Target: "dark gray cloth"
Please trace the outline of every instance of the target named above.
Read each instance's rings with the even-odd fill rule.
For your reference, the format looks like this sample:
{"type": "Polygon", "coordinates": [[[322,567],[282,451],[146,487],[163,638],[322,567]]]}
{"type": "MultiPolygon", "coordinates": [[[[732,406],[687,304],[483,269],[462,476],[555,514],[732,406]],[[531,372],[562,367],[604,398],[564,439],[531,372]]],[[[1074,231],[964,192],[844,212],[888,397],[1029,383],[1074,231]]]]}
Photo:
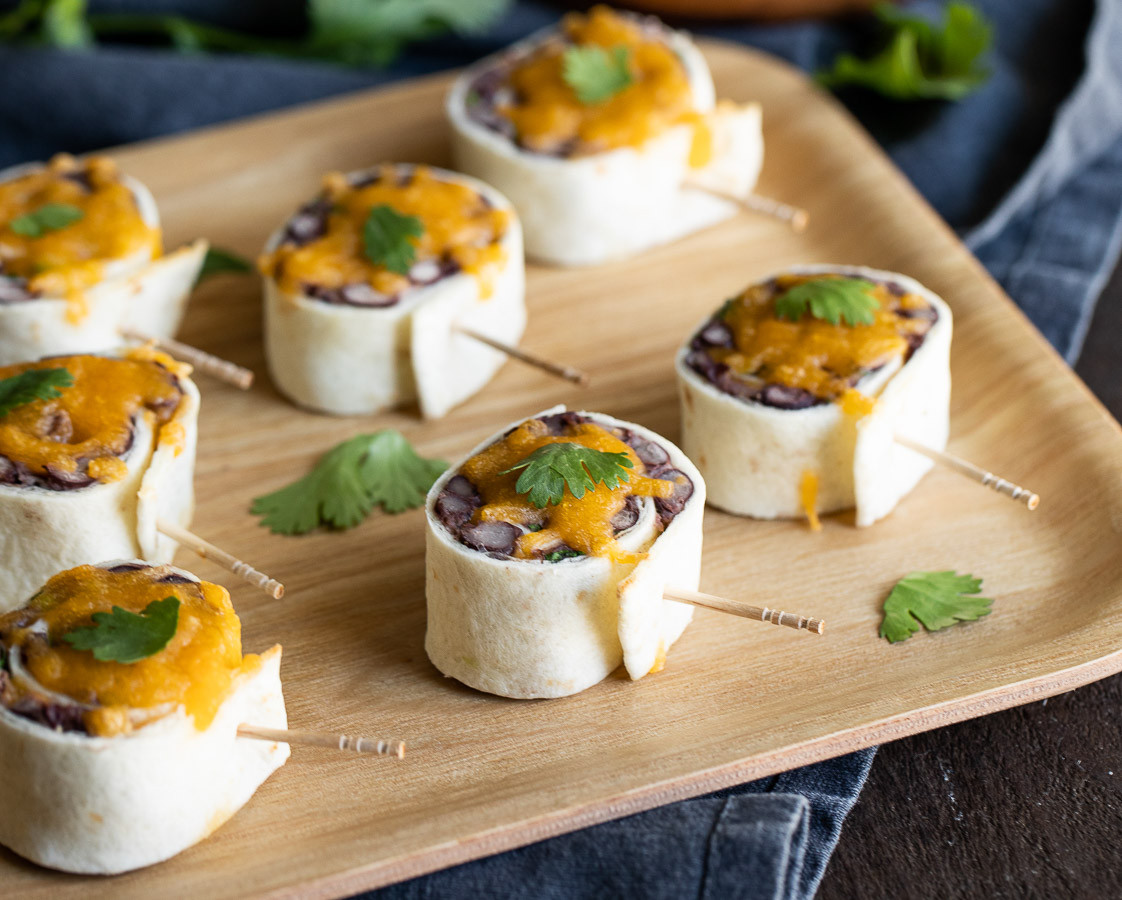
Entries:
{"type": "MultiPolygon", "coordinates": [[[[1122,4],[1116,1],[1056,0],[981,0],[998,33],[991,78],[981,90],[959,103],[899,104],[856,91],[843,98],[937,210],[946,218],[1061,353],[1071,360],[1078,352],[1097,294],[1118,256],[1122,225],[1122,4]]],[[[376,892],[379,900],[465,896],[565,898],[605,897],[806,898],[813,895],[845,819],[863,784],[875,751],[868,750],[705,797],[672,805],[464,865],[376,892]]],[[[288,60],[184,56],[153,48],[114,46],[83,53],[0,46],[0,165],[139,140],[467,63],[557,19],[557,11],[542,3],[521,2],[487,36],[442,38],[413,47],[387,71],[356,70],[288,60]]],[[[855,21],[704,27],[701,32],[761,47],[809,70],[825,65],[839,50],[859,47],[868,36],[866,24],[855,21]]],[[[294,33],[302,26],[301,0],[92,0],[99,10],[175,10],[223,25],[274,34],[294,33]]],[[[942,4],[927,0],[909,6],[935,13],[942,4]]]]}

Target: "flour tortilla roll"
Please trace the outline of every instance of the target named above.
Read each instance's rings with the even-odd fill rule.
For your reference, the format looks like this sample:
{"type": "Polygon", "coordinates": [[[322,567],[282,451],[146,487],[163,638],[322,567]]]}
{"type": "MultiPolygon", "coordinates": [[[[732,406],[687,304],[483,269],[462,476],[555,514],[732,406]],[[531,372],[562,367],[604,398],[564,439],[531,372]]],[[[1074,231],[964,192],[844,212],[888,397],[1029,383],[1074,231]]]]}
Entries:
{"type": "Polygon", "coordinates": [[[901,274],[851,266],[800,266],[753,285],[702,324],[678,354],[676,366],[682,403],[683,447],[705,475],[711,504],[730,512],[760,518],[794,518],[803,514],[855,508],[857,525],[869,525],[889,514],[932,466],[928,459],[895,443],[898,434],[936,450],[945,448],[949,427],[951,311],[943,300],[915,280],[901,274]],[[854,279],[868,283],[879,304],[875,324],[850,326],[843,320],[835,326],[804,313],[797,323],[775,316],[775,299],[802,282],[824,278],[854,279]]]}
{"type": "Polygon", "coordinates": [[[136,562],[115,562],[66,570],[50,579],[24,607],[0,618],[0,645],[5,650],[0,668],[0,768],[7,776],[0,816],[0,844],[41,865],[82,874],[114,874],[164,861],[208,836],[238,811],[289,755],[288,744],[237,738],[241,723],[284,730],[287,720],[279,673],[281,649],[278,645],[260,656],[242,656],[239,622],[226,591],[179,569],[136,562]],[[62,636],[93,625],[92,612],[108,613],[115,606],[136,614],[170,597],[179,601],[175,631],[166,645],[153,654],[130,663],[97,660],[90,650],[73,647],[62,636]]]}
{"type": "Polygon", "coordinates": [[[107,351],[120,346],[122,330],[131,329],[153,338],[170,338],[178,330],[190,292],[204,260],[208,244],[201,240],[163,255],[158,211],[151,193],[140,181],[119,173],[110,159],[94,157],[81,161],[62,155],[45,164],[22,165],[0,173],[0,366],[50,355],[107,351]],[[28,219],[60,206],[81,215],[74,221],[28,235],[28,219]]]}
{"type": "Polygon", "coordinates": [[[455,167],[496,186],[512,201],[522,219],[528,257],[559,265],[587,265],[626,257],[725,220],[738,212],[738,205],[687,186],[687,181],[736,197],[746,197],[756,184],[763,157],[760,105],[717,101],[709,68],[697,47],[685,33],[668,29],[658,21],[596,7],[586,15],[571,13],[557,30],[547,29],[471,67],[455,82],[445,102],[452,129],[455,167]],[[614,96],[593,104],[583,104],[563,78],[563,52],[572,47],[627,48],[633,83],[614,96]]]}
{"type": "Polygon", "coordinates": [[[31,369],[68,369],[75,383],[56,399],[34,401],[0,417],[0,613],[16,607],[40,584],[59,569],[106,559],[139,557],[154,562],[170,562],[178,545],[156,531],[159,518],[186,527],[194,511],[193,473],[197,439],[198,390],[187,376],[191,369],[159,353],[136,349],[123,358],[71,355],[0,369],[0,380],[31,369]]]}
{"type": "Polygon", "coordinates": [[[425,418],[437,418],[479,390],[505,362],[505,355],[457,331],[461,325],[507,344],[517,345],[525,327],[524,272],[521,229],[510,203],[494,189],[466,176],[426,166],[389,164],[349,175],[328,175],[322,194],[299,211],[270,239],[259,265],[265,278],[265,340],[270,371],[279,390],[299,405],[318,411],[342,415],[368,414],[416,400],[425,418]],[[418,220],[424,234],[409,241],[416,254],[404,275],[369,259],[363,235],[370,217],[384,209],[418,220]]]}
{"type": "Polygon", "coordinates": [[[705,486],[696,468],[676,446],[645,428],[598,413],[571,413],[557,406],[488,438],[460,465],[449,470],[434,485],[427,500],[426,589],[428,616],[426,651],[439,671],[479,690],[514,698],[549,698],[574,694],[600,681],[623,663],[633,680],[661,668],[667,651],[691,620],[692,607],[662,599],[665,588],[697,589],[699,579],[705,486]],[[518,473],[496,474],[537,448],[556,443],[577,443],[606,452],[624,452],[634,464],[629,481],[610,490],[602,482],[578,500],[568,490],[560,504],[537,508],[515,489],[518,473]]]}

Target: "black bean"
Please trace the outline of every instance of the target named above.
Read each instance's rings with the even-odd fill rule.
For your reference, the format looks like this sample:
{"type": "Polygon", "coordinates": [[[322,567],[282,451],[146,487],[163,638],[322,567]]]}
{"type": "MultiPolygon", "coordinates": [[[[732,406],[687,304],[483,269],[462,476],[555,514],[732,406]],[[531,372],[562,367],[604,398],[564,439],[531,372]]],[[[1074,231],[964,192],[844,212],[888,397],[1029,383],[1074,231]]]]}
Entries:
{"type": "Polygon", "coordinates": [[[515,542],[522,532],[517,526],[507,522],[496,521],[494,522],[481,522],[468,525],[462,529],[461,536],[464,543],[476,550],[484,552],[502,553],[507,556],[513,553],[515,542]]]}

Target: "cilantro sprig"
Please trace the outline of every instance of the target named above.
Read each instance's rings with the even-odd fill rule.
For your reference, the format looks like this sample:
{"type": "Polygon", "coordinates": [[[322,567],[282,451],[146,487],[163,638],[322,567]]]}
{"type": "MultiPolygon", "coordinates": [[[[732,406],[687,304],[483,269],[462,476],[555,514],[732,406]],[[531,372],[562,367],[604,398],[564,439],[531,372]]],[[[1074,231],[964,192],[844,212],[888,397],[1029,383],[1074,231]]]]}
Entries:
{"type": "Polygon", "coordinates": [[[29,212],[16,217],[7,224],[10,230],[19,235],[32,238],[39,238],[48,232],[62,229],[84,218],[84,213],[80,208],[70,204],[60,203],[47,203],[29,212]]]}
{"type": "Polygon", "coordinates": [[[831,89],[849,85],[861,86],[898,100],[937,99],[958,100],[975,90],[988,79],[990,73],[980,61],[992,42],[993,28],[982,13],[969,3],[953,2],[947,5],[942,26],[938,27],[922,17],[909,14],[888,3],[882,3],[874,8],[875,15],[889,35],[887,44],[871,58],[863,59],[849,53],[843,53],[835,60],[832,69],[817,72],[818,82],[831,89]]]}
{"type": "Polygon", "coordinates": [[[873,324],[879,303],[873,293],[876,285],[863,279],[841,278],[817,278],[800,283],[782,293],[775,301],[775,310],[778,317],[796,321],[807,311],[816,318],[828,321],[835,326],[843,320],[851,326],[873,324]]]}
{"type": "Polygon", "coordinates": [[[408,42],[432,38],[449,30],[462,34],[480,34],[504,12],[511,0],[310,0],[306,4],[307,27],[302,34],[289,38],[268,37],[213,25],[174,13],[120,12],[91,12],[85,0],[21,0],[0,14],[0,42],[7,42],[58,47],[84,47],[94,45],[100,38],[134,40],[144,44],[165,43],[185,53],[229,52],[323,60],[343,65],[386,65],[408,42]]]}
{"type": "Polygon", "coordinates": [[[165,648],[177,631],[180,605],[180,600],[172,595],[161,600],[153,601],[139,615],[115,605],[110,613],[100,612],[92,614],[93,626],[74,629],[61,637],[77,650],[91,651],[97,660],[131,664],[154,655],[165,648]]]}
{"type": "Polygon", "coordinates": [[[389,270],[402,275],[407,274],[416,257],[416,245],[412,239],[419,238],[424,234],[423,224],[419,218],[399,213],[392,207],[384,204],[372,207],[363,226],[363,241],[364,253],[368,260],[377,265],[382,265],[389,270]]]}
{"type": "Polygon", "coordinates": [[[323,525],[345,530],[358,525],[379,504],[387,513],[396,513],[421,505],[429,488],[447,467],[447,462],[420,457],[399,431],[388,429],[371,434],[358,435],[329,450],[309,474],[277,491],[254,499],[251,512],[263,517],[260,524],[277,534],[300,535],[323,525]]]}
{"type": "Polygon", "coordinates": [[[73,386],[74,380],[70,372],[64,368],[50,368],[28,370],[0,381],[0,418],[18,407],[39,400],[50,400],[61,396],[61,390],[73,386]]]}
{"type": "Polygon", "coordinates": [[[539,508],[561,502],[566,486],[573,496],[579,499],[601,482],[609,489],[613,489],[621,483],[630,481],[627,470],[634,467],[627,452],[605,452],[571,442],[556,442],[542,446],[501,474],[507,474],[522,470],[516,484],[516,491],[527,494],[530,503],[539,508]]]}
{"type": "Polygon", "coordinates": [[[878,633],[892,643],[904,641],[923,627],[930,631],[940,630],[960,622],[977,620],[991,612],[992,599],[974,596],[981,591],[982,579],[969,574],[960,575],[953,571],[917,571],[907,575],[896,584],[884,602],[884,617],[878,633]]]}
{"type": "Polygon", "coordinates": [[[233,252],[219,247],[209,246],[196,280],[196,284],[212,276],[223,273],[245,273],[253,270],[253,264],[247,259],[233,252]]]}
{"type": "Polygon", "coordinates": [[[562,74],[565,81],[572,89],[581,103],[587,105],[603,102],[630,86],[634,80],[630,66],[631,52],[628,47],[620,45],[609,49],[598,46],[573,46],[564,51],[562,62],[562,74]]]}

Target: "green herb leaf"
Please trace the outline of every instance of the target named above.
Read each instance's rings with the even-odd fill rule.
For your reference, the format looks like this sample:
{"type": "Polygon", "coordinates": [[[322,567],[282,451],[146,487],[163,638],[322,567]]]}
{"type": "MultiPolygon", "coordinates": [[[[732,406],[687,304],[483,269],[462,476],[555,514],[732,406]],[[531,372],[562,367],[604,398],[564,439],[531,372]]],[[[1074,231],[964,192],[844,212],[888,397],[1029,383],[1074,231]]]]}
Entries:
{"type": "Polygon", "coordinates": [[[628,87],[634,81],[630,67],[630,49],[621,45],[608,50],[599,46],[576,46],[568,48],[563,55],[563,78],[572,89],[582,104],[589,105],[598,103],[608,99],[628,87]]]}
{"type": "Polygon", "coordinates": [[[557,504],[561,501],[566,485],[574,498],[581,499],[587,490],[595,490],[597,483],[602,482],[608,489],[613,489],[621,483],[630,481],[627,470],[634,466],[627,452],[612,453],[589,448],[573,442],[555,442],[540,447],[515,465],[499,474],[508,474],[519,470],[523,470],[516,484],[516,491],[530,495],[528,499],[536,507],[543,508],[549,504],[557,504]]]}
{"type": "Polygon", "coordinates": [[[67,48],[82,48],[91,46],[94,42],[93,35],[86,20],[87,6],[86,0],[47,0],[43,15],[42,31],[45,41],[52,46],[67,48]]]}
{"type": "Polygon", "coordinates": [[[245,273],[253,270],[253,265],[249,260],[233,252],[214,246],[209,246],[196,280],[197,284],[210,277],[222,273],[245,273]]]}
{"type": "Polygon", "coordinates": [[[371,209],[363,228],[364,251],[368,260],[377,265],[382,265],[389,270],[403,275],[407,274],[415,258],[416,246],[410,238],[419,238],[425,233],[421,220],[415,217],[401,214],[388,205],[379,205],[371,209]]]}
{"type": "Polygon", "coordinates": [[[173,595],[149,604],[140,615],[114,605],[110,613],[99,612],[92,615],[94,626],[79,628],[63,635],[62,639],[78,650],[91,650],[97,660],[131,664],[156,654],[166,646],[177,630],[180,601],[173,595]]]}
{"type": "Polygon", "coordinates": [[[372,434],[360,435],[338,445],[328,452],[308,475],[273,493],[256,498],[251,507],[252,514],[263,516],[261,524],[275,533],[291,535],[304,534],[321,525],[343,530],[357,525],[378,505],[391,514],[422,505],[429,487],[448,466],[444,461],[421,458],[399,431],[387,429],[372,434]]]}
{"type": "Polygon", "coordinates": [[[873,324],[879,303],[873,293],[875,285],[867,280],[848,278],[816,278],[798,284],[776,297],[775,308],[778,317],[796,321],[808,310],[816,318],[828,321],[836,326],[843,318],[848,325],[873,324]]]}
{"type": "Polygon", "coordinates": [[[981,590],[982,580],[971,575],[959,575],[953,571],[912,572],[899,581],[884,602],[884,615],[879,634],[893,643],[905,640],[920,629],[921,625],[929,631],[936,631],[963,621],[972,621],[990,613],[991,599],[973,596],[981,590]]]}
{"type": "Polygon", "coordinates": [[[953,2],[947,5],[943,25],[939,29],[925,19],[903,12],[890,3],[881,3],[873,10],[890,35],[888,42],[880,52],[866,60],[845,52],[837,58],[831,70],[820,71],[817,76],[820,83],[830,88],[852,85],[862,86],[899,100],[934,99],[958,100],[975,90],[989,78],[989,72],[979,61],[992,42],[992,27],[981,12],[968,3],[953,2]]]}
{"type": "Polygon", "coordinates": [[[556,563],[565,559],[579,557],[585,555],[580,552],[575,550],[566,548],[561,550],[554,551],[543,556],[544,561],[556,563]]]}
{"type": "Polygon", "coordinates": [[[312,29],[306,45],[311,55],[353,65],[384,65],[391,61],[406,42],[431,38],[450,30],[462,34],[478,34],[494,22],[509,5],[508,0],[360,0],[308,0],[308,15],[312,29]]]}
{"type": "Polygon", "coordinates": [[[9,227],[12,231],[25,237],[38,238],[47,232],[61,229],[83,218],[85,213],[79,208],[70,204],[48,203],[33,211],[19,216],[9,222],[9,227]]]}
{"type": "Polygon", "coordinates": [[[0,418],[18,407],[39,400],[55,399],[61,395],[60,389],[71,387],[74,382],[71,374],[66,368],[52,368],[28,370],[0,381],[0,418]]]}

